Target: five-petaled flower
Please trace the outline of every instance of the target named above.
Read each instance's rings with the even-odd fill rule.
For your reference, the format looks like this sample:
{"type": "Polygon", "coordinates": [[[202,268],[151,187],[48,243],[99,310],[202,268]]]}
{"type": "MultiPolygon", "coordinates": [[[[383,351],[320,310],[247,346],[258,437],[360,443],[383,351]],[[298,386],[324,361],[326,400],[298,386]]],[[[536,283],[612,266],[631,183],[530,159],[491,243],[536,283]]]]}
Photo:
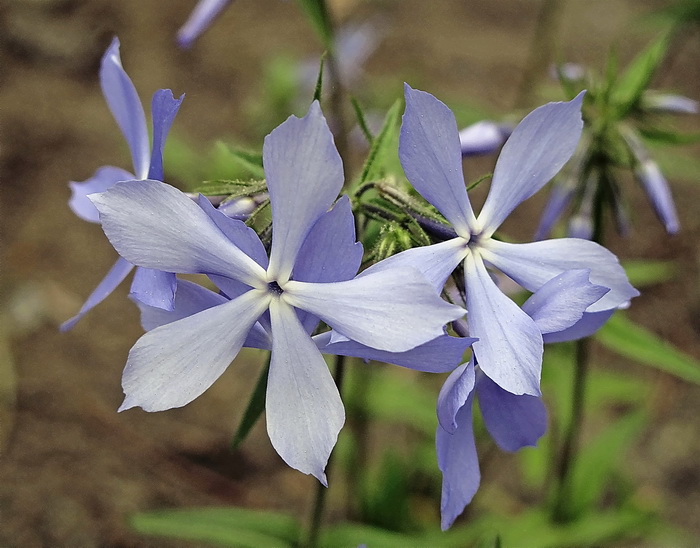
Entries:
{"type": "Polygon", "coordinates": [[[383,352],[405,352],[444,335],[443,325],[462,316],[465,310],[441,300],[432,285],[410,267],[380,269],[340,281],[306,281],[304,271],[340,268],[326,263],[327,257],[316,254],[314,245],[304,246],[306,238],[332,235],[311,233],[315,224],[323,221],[343,185],[343,165],[317,101],[304,118],[291,117],[264,139],[263,158],[272,211],[273,234],[269,260],[262,243],[253,230],[213,209],[204,198],[196,203],[176,189],[158,181],[127,181],[91,198],[99,211],[102,227],[116,250],[128,261],[139,266],[171,272],[207,274],[227,297],[221,303],[145,333],[130,351],[122,382],[126,397],[121,409],[139,406],[150,412],[183,406],[202,394],[225,370],[247,340],[265,330],[271,341],[271,360],[266,395],[266,424],[273,447],[289,465],[326,483],[324,468],[345,419],[341,398],[324,360],[303,324],[321,319],[338,333],[340,340],[349,339],[383,352]]]}
{"type": "Polygon", "coordinates": [[[452,226],[457,236],[441,243],[407,250],[371,267],[369,271],[405,266],[417,267],[438,290],[458,265],[463,262],[469,334],[479,340],[472,346],[482,371],[501,388],[516,395],[526,394],[538,396],[543,347],[542,335],[534,321],[496,286],[486,266],[499,269],[527,290],[534,292],[563,272],[574,269],[590,269],[590,282],[610,289],[602,298],[589,306],[585,313],[600,317],[625,304],[638,293],[630,284],[616,257],[602,246],[589,241],[570,238],[523,244],[507,243],[494,238],[494,233],[514,208],[535,193],[559,171],[575,150],[582,131],[581,108],[582,94],[569,102],[548,104],[533,111],[517,126],[504,146],[496,165],[489,194],[478,217],[473,212],[462,173],[460,140],[454,116],[446,105],[428,93],[405,86],[406,107],[400,137],[399,156],[407,178],[421,195],[441,212],[452,226]]]}
{"type": "MultiPolygon", "coordinates": [[[[98,212],[87,195],[104,191],[121,181],[150,179],[163,180],[163,149],[168,132],[184,96],[174,100],[171,90],[165,89],[157,90],[152,99],[153,145],[150,145],[145,115],[135,87],[122,66],[119,51],[119,40],[115,37],[102,58],[100,72],[100,81],[104,97],[130,149],[134,170],[133,174],[123,169],[112,166],[101,166],[91,178],[83,182],[70,182],[72,193],[69,205],[76,215],[89,222],[99,223],[98,212]]],[[[131,289],[131,295],[144,303],[163,308],[172,308],[176,282],[173,274],[150,269],[137,269],[131,289]]],[[[83,305],[78,314],[60,326],[63,331],[70,329],[88,312],[107,297],[126,277],[133,268],[132,264],[120,257],[83,305]]]]}

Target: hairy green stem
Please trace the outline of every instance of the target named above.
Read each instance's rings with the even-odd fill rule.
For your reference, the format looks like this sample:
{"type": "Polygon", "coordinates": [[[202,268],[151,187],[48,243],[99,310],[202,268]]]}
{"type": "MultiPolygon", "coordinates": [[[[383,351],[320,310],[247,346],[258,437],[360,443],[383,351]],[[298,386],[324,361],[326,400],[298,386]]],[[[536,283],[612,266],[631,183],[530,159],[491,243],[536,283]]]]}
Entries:
{"type": "MultiPolygon", "coordinates": [[[[319,540],[328,489],[319,482],[317,482],[312,511],[310,520],[305,539],[302,545],[309,548],[315,548],[319,546],[319,540]]],[[[345,356],[335,356],[335,365],[334,378],[338,391],[342,393],[342,386],[345,373],[345,356]]],[[[325,468],[327,480],[330,476],[330,472],[333,461],[332,453],[325,468]]]]}

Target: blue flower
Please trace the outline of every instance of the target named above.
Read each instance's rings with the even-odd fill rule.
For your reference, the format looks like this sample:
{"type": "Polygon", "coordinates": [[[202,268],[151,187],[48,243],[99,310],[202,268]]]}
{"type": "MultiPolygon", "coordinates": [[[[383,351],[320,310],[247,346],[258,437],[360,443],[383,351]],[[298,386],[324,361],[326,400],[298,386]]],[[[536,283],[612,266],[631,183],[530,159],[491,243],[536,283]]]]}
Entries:
{"type": "Polygon", "coordinates": [[[478,217],[473,212],[465,187],[461,164],[462,158],[456,122],[449,108],[430,94],[405,86],[406,106],[400,137],[399,154],[406,176],[420,194],[443,214],[458,236],[434,245],[410,249],[371,267],[368,271],[399,266],[411,266],[418,269],[439,289],[458,265],[463,262],[470,336],[479,339],[472,347],[482,370],[502,388],[514,394],[538,395],[543,350],[542,335],[532,319],[497,288],[486,266],[498,269],[529,291],[534,292],[564,271],[575,269],[589,269],[591,282],[611,289],[606,295],[587,309],[588,314],[611,310],[625,304],[638,293],[630,284],[616,257],[606,249],[593,242],[571,238],[523,244],[508,243],[492,238],[496,230],[516,206],[535,193],[557,173],[574,152],[581,134],[582,122],[580,113],[582,94],[568,103],[550,103],[533,111],[517,126],[504,146],[496,165],[489,194],[478,217]]]}
{"type": "MultiPolygon", "coordinates": [[[[529,395],[515,395],[503,389],[490,379],[473,356],[470,361],[460,366],[448,377],[441,390],[437,408],[439,423],[436,433],[436,445],[439,467],[443,475],[441,510],[443,530],[448,529],[475,495],[480,483],[480,474],[472,423],[472,407],[476,394],[486,429],[499,447],[506,451],[515,451],[526,446],[534,446],[547,429],[547,412],[540,397],[529,395]]],[[[607,320],[612,311],[592,316],[584,313],[587,308],[609,292],[608,288],[589,283],[589,270],[571,270],[563,273],[548,282],[524,303],[523,310],[533,321],[547,342],[571,340],[590,335],[607,320]]]]}
{"type": "Polygon", "coordinates": [[[179,191],[158,181],[129,181],[91,198],[100,212],[103,229],[118,252],[129,261],[140,266],[179,273],[206,273],[225,295],[209,308],[146,332],[130,351],[122,382],[126,397],[121,410],[139,406],[150,412],[183,406],[199,396],[222,374],[244,344],[263,345],[266,332],[272,352],[266,400],[267,430],[274,448],[291,467],[316,477],[325,484],[324,468],[344,421],[344,407],[329,371],[307,328],[321,320],[334,329],[340,342],[350,340],[383,352],[404,352],[444,335],[443,325],[462,316],[465,310],[441,300],[432,286],[412,268],[385,269],[353,278],[362,248],[356,244],[338,243],[339,249],[352,250],[337,256],[317,253],[347,235],[347,231],[313,230],[317,222],[335,226],[334,214],[347,220],[348,200],[342,200],[327,214],[343,185],[342,163],[317,101],[304,118],[291,117],[264,139],[263,158],[271,205],[273,233],[269,259],[257,235],[243,223],[224,216],[202,198],[197,204],[179,191]]]}
{"type": "MultiPolygon", "coordinates": [[[[68,204],[75,214],[88,222],[99,223],[99,214],[87,195],[104,191],[121,181],[150,179],[163,180],[163,149],[168,132],[184,96],[176,100],[170,90],[163,89],[156,92],[152,98],[153,144],[151,149],[144,111],[134,85],[122,67],[119,51],[119,40],[115,37],[102,58],[100,73],[100,81],[104,97],[130,149],[134,173],[112,166],[99,167],[91,178],[83,182],[70,182],[72,194],[68,204]]],[[[173,274],[157,271],[137,269],[130,293],[136,298],[154,306],[172,308],[175,288],[175,278],[173,274]]],[[[133,268],[132,264],[120,257],[115,264],[82,306],[78,314],[62,324],[61,331],[71,329],[84,315],[101,302],[122,282],[133,268]]]]}

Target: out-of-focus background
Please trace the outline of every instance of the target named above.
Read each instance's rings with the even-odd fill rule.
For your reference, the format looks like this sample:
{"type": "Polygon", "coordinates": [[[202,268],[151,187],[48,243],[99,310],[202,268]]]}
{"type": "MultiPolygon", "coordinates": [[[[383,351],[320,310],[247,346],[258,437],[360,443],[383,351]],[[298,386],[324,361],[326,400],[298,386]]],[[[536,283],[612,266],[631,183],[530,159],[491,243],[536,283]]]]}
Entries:
{"type": "MultiPolygon", "coordinates": [[[[317,62],[322,48],[295,2],[238,0],[189,51],[178,50],[173,39],[195,4],[194,0],[149,1],[139,0],[4,0],[0,5],[0,269],[0,546],[175,546],[185,544],[139,536],[127,527],[126,516],[138,511],[199,505],[235,505],[305,514],[315,481],[288,468],[271,448],[262,423],[239,450],[229,451],[230,440],[257,375],[260,357],[246,351],[212,388],[186,408],[151,415],[136,409],[116,414],[122,395],[119,379],[129,348],[141,334],[137,310],[127,298],[126,284],[68,333],[59,333],[58,325],[74,314],[117,257],[99,228],[77,219],[67,207],[69,181],[84,181],[102,164],[130,168],[129,153],[102,97],[98,80],[99,59],[114,35],[120,38],[123,63],[146,105],[155,89],[168,88],[187,95],[173,126],[168,156],[182,171],[165,170],[168,181],[182,187],[195,183],[215,140],[224,139],[253,147],[285,117],[274,110],[271,89],[293,63],[317,62]]],[[[459,112],[507,113],[516,103],[531,109],[555,96],[521,90],[543,2],[536,0],[377,0],[340,0],[330,3],[339,25],[369,21],[379,30],[379,46],[369,57],[354,93],[385,108],[402,93],[402,82],[433,93],[459,112]]],[[[650,417],[644,432],[621,456],[638,498],[700,539],[700,388],[613,355],[596,346],[594,364],[647,380],[650,417]]],[[[655,150],[672,184],[683,230],[670,238],[655,218],[640,190],[629,180],[635,227],[627,239],[611,236],[610,248],[623,258],[675,260],[678,270],[670,280],[646,288],[630,309],[628,316],[695,357],[700,357],[700,249],[699,184],[678,161],[655,150]]],[[[616,47],[623,65],[664,28],[651,14],[674,3],[658,0],[596,0],[558,3],[550,39],[557,45],[549,60],[571,61],[601,69],[610,47],[616,47]]],[[[653,85],[700,99],[700,35],[691,29],[676,40],[653,85]]],[[[515,512],[528,502],[528,494],[514,482],[515,457],[491,450],[473,512],[478,514],[481,501],[499,502],[515,512]]],[[[518,209],[505,228],[514,239],[530,239],[547,196],[543,192],[518,209]]],[[[471,180],[492,169],[493,159],[465,160],[465,175],[471,180]]],[[[438,501],[420,510],[437,515],[438,501]]],[[[332,495],[329,519],[339,518],[332,495]]],[[[585,424],[584,439],[598,426],[585,424]]],[[[692,147],[682,161],[693,163],[692,147]]],[[[698,128],[691,117],[685,127],[698,128]]],[[[555,89],[544,75],[543,86],[555,89]]]]}

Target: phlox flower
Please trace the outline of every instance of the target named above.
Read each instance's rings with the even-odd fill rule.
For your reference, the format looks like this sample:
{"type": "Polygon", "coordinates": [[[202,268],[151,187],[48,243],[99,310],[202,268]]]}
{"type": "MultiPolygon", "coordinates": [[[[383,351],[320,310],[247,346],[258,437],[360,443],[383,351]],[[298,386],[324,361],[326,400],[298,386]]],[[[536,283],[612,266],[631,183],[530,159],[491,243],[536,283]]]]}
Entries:
{"type": "MultiPolygon", "coordinates": [[[[122,67],[119,51],[119,40],[115,37],[102,58],[100,72],[100,81],[104,97],[130,149],[134,173],[114,166],[102,166],[85,182],[70,182],[72,194],[68,204],[77,216],[89,222],[99,223],[98,211],[88,198],[89,194],[105,191],[119,181],[148,179],[163,180],[163,149],[168,132],[184,96],[174,100],[171,90],[159,89],[152,97],[153,144],[151,148],[144,111],[133,83],[122,67]]],[[[171,308],[175,289],[175,278],[174,274],[138,268],[130,291],[134,297],[154,306],[171,308]]],[[[107,297],[125,278],[133,268],[132,264],[120,257],[76,315],[61,326],[64,331],[72,328],[84,315],[107,297]]]]}
{"type": "MultiPolygon", "coordinates": [[[[480,483],[480,474],[472,423],[472,408],[476,396],[487,431],[501,449],[512,452],[526,446],[534,446],[547,429],[547,413],[541,398],[533,395],[515,395],[501,388],[487,376],[473,355],[471,360],[454,370],[441,389],[437,409],[439,423],[436,433],[436,445],[439,467],[443,475],[441,510],[443,530],[448,529],[475,495],[480,483]]],[[[542,334],[545,342],[571,340],[592,334],[604,322],[584,315],[584,311],[608,292],[607,288],[590,283],[588,270],[570,270],[562,273],[545,284],[524,303],[522,309],[533,321],[542,334]]],[[[610,315],[603,313],[605,320],[610,315]]]]}
{"type": "Polygon", "coordinates": [[[441,212],[458,236],[433,245],[409,249],[371,267],[368,271],[404,266],[416,267],[440,290],[457,265],[463,263],[469,335],[478,339],[473,348],[477,361],[486,375],[503,389],[514,394],[538,396],[543,347],[542,335],[535,322],[495,285],[488,268],[498,269],[527,290],[534,292],[563,272],[574,269],[590,270],[590,281],[611,291],[587,308],[586,314],[612,310],[626,303],[638,293],[630,284],[616,257],[606,249],[593,242],[572,238],[521,244],[507,243],[493,238],[496,230],[516,206],[536,192],[558,172],[574,152],[582,130],[581,109],[582,94],[569,102],[548,104],[533,111],[517,126],[503,148],[496,165],[490,190],[480,214],[476,217],[468,197],[462,172],[460,143],[455,119],[448,107],[428,93],[405,87],[406,106],[400,135],[399,156],[407,178],[421,195],[441,212]]]}
{"type": "MultiPolygon", "coordinates": [[[[104,231],[121,256],[137,265],[171,272],[207,274],[225,295],[210,307],[146,332],[130,351],[122,381],[125,397],[121,410],[139,406],[150,412],[183,406],[202,394],[225,370],[247,340],[252,347],[269,339],[271,358],[266,395],[267,430],[273,446],[289,465],[326,483],[324,468],[345,419],[341,398],[321,354],[305,326],[322,320],[338,334],[339,342],[350,340],[383,352],[404,352],[444,335],[443,325],[462,316],[465,310],[441,300],[433,287],[412,268],[384,269],[352,278],[344,261],[356,264],[361,248],[353,242],[352,251],[341,256],[317,254],[315,243],[305,244],[309,238],[336,238],[332,230],[312,230],[316,223],[335,223],[326,215],[343,185],[343,165],[317,101],[304,118],[291,117],[264,139],[263,160],[271,205],[273,234],[269,258],[258,236],[242,222],[226,217],[202,200],[196,203],[171,186],[153,180],[122,182],[104,193],[90,196],[98,209],[104,231]],[[331,279],[346,278],[340,281],[308,281],[308,271],[331,273],[331,279]]],[[[346,199],[334,208],[339,216],[348,205],[346,199]]]]}

